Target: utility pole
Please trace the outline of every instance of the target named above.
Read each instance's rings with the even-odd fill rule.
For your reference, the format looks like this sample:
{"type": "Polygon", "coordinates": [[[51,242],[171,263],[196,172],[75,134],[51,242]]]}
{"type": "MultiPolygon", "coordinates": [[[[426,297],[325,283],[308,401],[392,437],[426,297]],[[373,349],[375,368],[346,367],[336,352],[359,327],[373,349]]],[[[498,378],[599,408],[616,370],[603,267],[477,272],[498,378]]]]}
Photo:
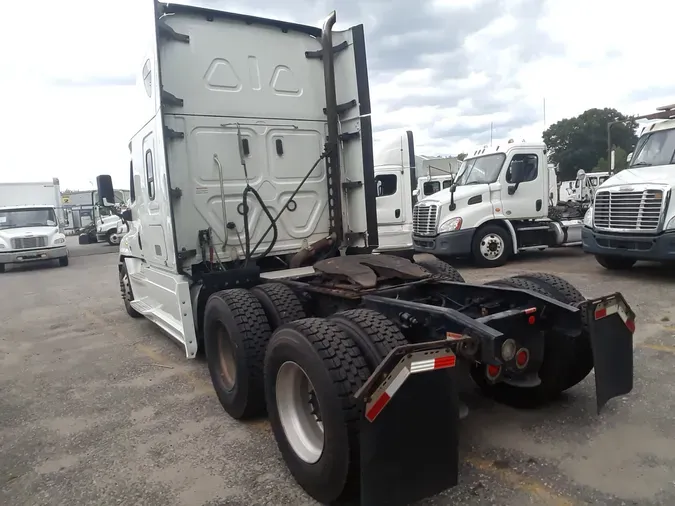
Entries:
{"type": "Polygon", "coordinates": [[[543,114],[544,130],[546,130],[547,123],[546,122],[546,101],[544,96],[543,101],[543,114]]]}

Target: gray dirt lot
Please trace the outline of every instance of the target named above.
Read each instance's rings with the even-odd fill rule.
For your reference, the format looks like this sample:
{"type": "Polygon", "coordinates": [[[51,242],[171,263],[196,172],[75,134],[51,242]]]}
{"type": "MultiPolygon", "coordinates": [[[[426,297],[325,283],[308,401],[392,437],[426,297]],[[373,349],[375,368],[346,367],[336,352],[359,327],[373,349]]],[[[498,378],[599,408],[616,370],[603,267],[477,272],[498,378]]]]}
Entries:
{"type": "MultiPolygon", "coordinates": [[[[188,361],[174,344],[147,321],[128,318],[119,299],[114,247],[73,245],[70,267],[12,270],[1,276],[0,339],[0,505],[129,505],[138,506],[295,505],[314,504],[293,481],[280,458],[266,420],[239,424],[225,415],[212,390],[204,360],[188,361]]],[[[555,405],[536,411],[516,411],[478,397],[469,400],[473,410],[462,426],[462,466],[459,486],[424,503],[440,505],[624,505],[675,504],[675,424],[672,420],[675,403],[675,311],[673,304],[675,273],[642,264],[629,273],[609,273],[576,249],[534,254],[496,270],[460,269],[468,280],[479,282],[527,271],[549,271],[569,279],[589,297],[621,290],[638,314],[635,363],[637,384],[629,397],[612,401],[600,417],[595,415],[592,375],[555,405]]]]}

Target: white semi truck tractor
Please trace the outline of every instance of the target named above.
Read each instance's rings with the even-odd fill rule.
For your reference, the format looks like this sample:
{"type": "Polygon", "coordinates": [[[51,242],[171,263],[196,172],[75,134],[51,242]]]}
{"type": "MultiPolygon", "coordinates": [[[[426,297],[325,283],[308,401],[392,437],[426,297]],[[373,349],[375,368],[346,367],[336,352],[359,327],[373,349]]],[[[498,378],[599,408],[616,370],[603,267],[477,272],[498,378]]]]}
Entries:
{"type": "Polygon", "coordinates": [[[416,251],[449,257],[471,257],[481,267],[495,267],[503,265],[513,256],[524,251],[544,250],[550,247],[581,246],[582,221],[585,208],[578,202],[558,202],[556,171],[548,162],[544,143],[510,142],[478,149],[462,162],[457,178],[451,186],[425,198],[415,205],[413,213],[413,243],[416,251]]]}
{"type": "MultiPolygon", "coordinates": [[[[119,277],[123,302],[129,316],[148,318],[179,344],[189,359],[203,349],[217,397],[228,415],[239,420],[267,413],[282,457],[300,486],[321,504],[357,498],[364,506],[408,504],[454,486],[458,478],[458,374],[468,374],[486,394],[513,405],[546,402],[581,381],[595,367],[598,407],[632,389],[632,340],[634,315],[619,292],[588,301],[566,281],[548,274],[509,278],[487,285],[467,284],[453,267],[429,255],[417,262],[398,256],[379,253],[377,199],[391,192],[377,185],[376,175],[401,174],[401,166],[411,167],[407,143],[399,146],[375,168],[368,78],[363,25],[334,32],[335,12],[319,28],[189,6],[155,3],[149,17],[153,46],[141,69],[139,96],[145,99],[145,122],[131,141],[131,204],[122,214],[130,229],[120,242],[119,277]]],[[[101,204],[111,206],[115,198],[110,176],[97,177],[101,204]]]]}
{"type": "Polygon", "coordinates": [[[582,236],[584,252],[594,255],[600,265],[611,270],[629,269],[639,260],[657,261],[670,263],[675,260],[675,200],[671,197],[675,186],[675,118],[648,125],[642,132],[630,160],[629,167],[607,179],[597,190],[592,208],[585,215],[582,236]]]}

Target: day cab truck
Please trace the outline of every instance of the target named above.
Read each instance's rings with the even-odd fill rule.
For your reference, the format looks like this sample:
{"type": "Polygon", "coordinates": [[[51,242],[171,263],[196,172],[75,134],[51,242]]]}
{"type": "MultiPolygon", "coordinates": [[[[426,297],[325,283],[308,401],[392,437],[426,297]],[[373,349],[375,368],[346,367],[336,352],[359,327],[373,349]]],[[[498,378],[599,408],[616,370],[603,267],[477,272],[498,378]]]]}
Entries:
{"type": "Polygon", "coordinates": [[[49,182],[0,183],[0,273],[5,272],[6,266],[41,261],[55,260],[62,266],[67,266],[69,259],[65,236],[63,232],[64,223],[61,214],[61,199],[59,182],[56,178],[49,182]]]}
{"type": "MultiPolygon", "coordinates": [[[[239,420],[267,413],[281,454],[293,477],[310,496],[323,504],[358,498],[363,506],[406,504],[438,493],[458,483],[459,375],[470,375],[486,394],[515,406],[549,401],[584,379],[594,367],[598,410],[610,399],[632,390],[632,340],[635,316],[620,292],[587,300],[569,283],[548,273],[513,277],[483,285],[465,283],[457,270],[428,254],[415,260],[379,253],[377,201],[367,66],[363,25],[334,32],[334,11],[320,28],[183,5],[155,3],[150,14],[152,50],[141,66],[139,95],[145,99],[144,124],[131,139],[131,204],[122,214],[130,226],[119,247],[119,282],[127,314],[152,320],[192,358],[203,349],[216,395],[228,415],[239,420]]],[[[115,203],[110,176],[96,178],[102,205],[115,203]]],[[[411,154],[404,145],[392,151],[392,167],[411,154]]]]}
{"type": "Polygon", "coordinates": [[[473,258],[477,265],[484,267],[495,267],[503,265],[514,255],[527,250],[543,250],[550,247],[577,246],[581,244],[582,218],[585,210],[580,202],[558,202],[557,178],[554,167],[548,164],[545,145],[541,143],[510,142],[493,147],[484,147],[475,151],[461,163],[457,178],[450,187],[423,199],[415,205],[413,212],[413,241],[416,252],[445,256],[463,256],[473,258]]]}
{"type": "Polygon", "coordinates": [[[582,233],[583,251],[594,255],[600,265],[611,270],[631,268],[638,260],[669,262],[675,261],[675,203],[672,198],[672,192],[675,185],[675,118],[646,126],[639,138],[627,168],[609,178],[598,188],[593,205],[584,216],[584,227],[582,233]]]}

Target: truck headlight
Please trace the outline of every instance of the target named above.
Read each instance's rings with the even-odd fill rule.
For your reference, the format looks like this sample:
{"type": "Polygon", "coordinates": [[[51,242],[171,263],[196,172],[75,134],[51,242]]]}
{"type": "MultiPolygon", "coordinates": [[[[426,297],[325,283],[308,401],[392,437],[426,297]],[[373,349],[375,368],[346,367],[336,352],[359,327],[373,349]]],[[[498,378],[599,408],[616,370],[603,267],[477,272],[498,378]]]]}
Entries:
{"type": "Polygon", "coordinates": [[[675,216],[669,220],[665,228],[668,229],[675,229],[675,216]]]}
{"type": "Polygon", "coordinates": [[[445,232],[456,231],[460,229],[462,224],[462,217],[454,217],[456,218],[451,218],[442,223],[438,228],[438,232],[445,232]]]}
{"type": "Polygon", "coordinates": [[[62,244],[66,242],[65,238],[58,238],[54,240],[54,244],[62,244]]]}
{"type": "Polygon", "coordinates": [[[593,207],[590,207],[585,214],[583,220],[583,225],[587,227],[592,228],[593,224],[593,207]]]}

